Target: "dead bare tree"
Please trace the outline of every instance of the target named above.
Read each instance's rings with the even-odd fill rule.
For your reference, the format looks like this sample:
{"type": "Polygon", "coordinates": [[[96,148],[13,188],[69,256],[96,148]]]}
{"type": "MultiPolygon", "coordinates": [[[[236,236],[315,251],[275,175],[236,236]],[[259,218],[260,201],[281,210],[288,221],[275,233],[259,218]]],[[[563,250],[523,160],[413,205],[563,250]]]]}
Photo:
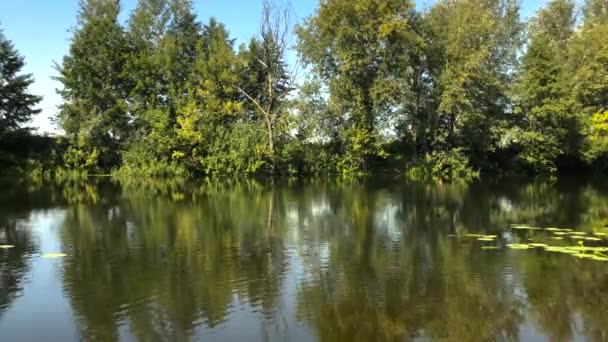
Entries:
{"type": "Polygon", "coordinates": [[[239,86],[240,91],[251,101],[263,119],[268,141],[268,146],[272,161],[274,172],[275,160],[275,150],[276,126],[283,110],[282,105],[285,99],[294,88],[295,70],[288,70],[284,60],[286,52],[289,47],[289,43],[292,26],[293,11],[290,2],[276,4],[270,0],[263,0],[263,6],[260,30],[261,39],[259,43],[260,50],[255,59],[263,71],[264,85],[263,89],[254,92],[245,90],[239,86]]]}

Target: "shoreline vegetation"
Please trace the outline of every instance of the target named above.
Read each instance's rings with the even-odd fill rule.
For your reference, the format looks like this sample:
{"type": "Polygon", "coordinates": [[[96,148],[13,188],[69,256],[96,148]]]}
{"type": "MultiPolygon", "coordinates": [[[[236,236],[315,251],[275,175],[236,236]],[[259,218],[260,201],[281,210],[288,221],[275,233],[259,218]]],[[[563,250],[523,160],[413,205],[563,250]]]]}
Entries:
{"type": "Polygon", "coordinates": [[[62,101],[54,120],[63,133],[58,137],[38,136],[23,126],[37,113],[40,97],[27,92],[34,75],[20,73],[28,56],[20,56],[9,39],[0,33],[0,174],[41,180],[81,178],[96,174],[118,178],[195,178],[209,176],[338,176],[350,179],[375,174],[397,174],[416,180],[469,181],[485,174],[524,174],[549,176],[563,172],[608,172],[608,1],[585,0],[578,9],[572,0],[551,0],[526,22],[521,17],[519,0],[438,0],[429,9],[419,10],[413,2],[401,0],[321,0],[313,14],[297,23],[290,3],[261,0],[261,26],[248,43],[237,46],[227,27],[213,17],[205,24],[197,19],[191,0],[140,0],[125,22],[119,20],[121,9],[119,0],[81,0],[68,54],[56,66],[62,101]],[[288,51],[294,47],[299,60],[287,60],[288,51]]]}

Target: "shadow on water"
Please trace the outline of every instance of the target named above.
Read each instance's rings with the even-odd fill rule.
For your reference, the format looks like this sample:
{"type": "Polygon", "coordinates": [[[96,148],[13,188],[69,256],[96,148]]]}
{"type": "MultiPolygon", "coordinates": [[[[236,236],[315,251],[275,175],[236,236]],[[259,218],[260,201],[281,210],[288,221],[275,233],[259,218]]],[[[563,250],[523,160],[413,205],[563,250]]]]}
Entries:
{"type": "Polygon", "coordinates": [[[150,182],[136,181],[117,183],[103,178],[87,181],[17,188],[0,196],[1,237],[16,247],[0,251],[0,310],[8,310],[28,272],[28,256],[37,250],[33,230],[19,228],[18,220],[33,211],[60,208],[63,214],[57,223],[58,238],[67,257],[61,261],[60,276],[64,292],[75,314],[80,338],[95,340],[186,340],[192,338],[235,340],[295,340],[350,341],[427,339],[464,340],[513,340],[544,337],[553,341],[568,341],[574,338],[601,340],[608,338],[608,264],[534,252],[522,252],[505,249],[483,250],[477,241],[460,241],[449,236],[470,233],[496,234],[506,241],[527,238],[505,229],[512,222],[587,230],[608,228],[608,186],[603,181],[567,179],[555,181],[487,180],[468,185],[412,184],[399,179],[378,179],[356,182],[301,180],[277,182],[250,181],[150,182]]]}

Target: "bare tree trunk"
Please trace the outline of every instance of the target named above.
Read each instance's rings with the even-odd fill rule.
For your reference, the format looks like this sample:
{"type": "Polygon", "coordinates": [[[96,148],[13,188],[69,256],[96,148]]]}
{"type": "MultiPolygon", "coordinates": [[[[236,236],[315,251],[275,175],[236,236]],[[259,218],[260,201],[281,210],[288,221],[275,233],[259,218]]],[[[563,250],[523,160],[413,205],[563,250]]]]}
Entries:
{"type": "Polygon", "coordinates": [[[254,105],[259,113],[263,118],[267,135],[267,144],[272,164],[272,172],[275,173],[276,155],[276,148],[275,144],[276,136],[276,124],[281,113],[280,103],[292,90],[291,85],[293,81],[293,73],[284,69],[283,60],[289,44],[289,33],[291,29],[291,7],[289,3],[277,6],[269,0],[264,0],[263,4],[262,19],[260,30],[262,48],[262,52],[257,61],[264,68],[266,88],[263,95],[249,94],[241,88],[239,89],[254,105]]]}

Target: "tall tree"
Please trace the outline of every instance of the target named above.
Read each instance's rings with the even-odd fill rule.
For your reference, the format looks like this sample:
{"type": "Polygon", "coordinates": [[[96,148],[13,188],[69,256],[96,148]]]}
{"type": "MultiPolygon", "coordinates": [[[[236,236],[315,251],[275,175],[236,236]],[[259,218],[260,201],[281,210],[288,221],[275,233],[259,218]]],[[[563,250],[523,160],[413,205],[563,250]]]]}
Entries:
{"type": "Polygon", "coordinates": [[[233,48],[234,43],[224,25],[211,18],[208,24],[203,27],[196,60],[194,65],[195,75],[189,84],[190,90],[178,103],[176,133],[180,144],[179,152],[183,153],[183,157],[191,167],[201,169],[206,173],[215,173],[225,171],[229,169],[235,172],[242,172],[241,168],[234,166],[238,163],[233,143],[240,138],[232,135],[233,124],[242,118],[242,99],[237,87],[241,73],[239,71],[237,57],[233,48]]]}
{"type": "Polygon", "coordinates": [[[105,168],[117,165],[120,159],[120,152],[128,136],[129,120],[127,113],[127,94],[130,87],[124,71],[128,51],[124,32],[118,20],[120,7],[118,0],[81,0],[79,4],[78,20],[73,34],[69,53],[63,59],[62,63],[56,67],[60,75],[57,79],[64,85],[58,92],[63,99],[57,119],[60,126],[78,148],[68,162],[72,166],[81,166],[84,162],[88,166],[98,166],[105,168]]]}
{"type": "Polygon", "coordinates": [[[583,7],[584,17],[583,25],[572,37],[569,52],[570,67],[568,71],[572,76],[574,94],[582,106],[584,111],[587,116],[608,108],[608,2],[604,0],[588,0],[583,7]]]}
{"type": "Polygon", "coordinates": [[[267,147],[273,174],[276,172],[276,149],[277,139],[280,134],[277,129],[285,110],[284,105],[288,96],[293,89],[293,75],[287,70],[284,58],[288,48],[291,25],[291,8],[288,4],[280,6],[268,0],[263,0],[263,6],[260,33],[261,37],[252,39],[248,50],[244,55],[246,65],[244,85],[239,88],[246,98],[251,101],[253,111],[257,114],[263,122],[267,137],[267,147]]]}
{"type": "Polygon", "coordinates": [[[130,111],[133,116],[136,129],[132,138],[130,150],[127,156],[127,163],[137,168],[146,167],[142,164],[163,163],[170,159],[179,144],[173,127],[177,124],[178,107],[184,105],[185,99],[194,83],[193,79],[201,30],[201,26],[196,17],[191,0],[140,0],[131,15],[128,24],[128,34],[131,50],[127,67],[129,76],[134,86],[130,92],[130,111]]]}
{"type": "Polygon", "coordinates": [[[574,4],[569,0],[552,0],[545,8],[541,9],[532,21],[530,29],[530,40],[522,62],[519,80],[516,89],[516,117],[519,131],[515,132],[514,137],[521,149],[518,155],[520,161],[535,172],[555,172],[557,159],[571,150],[570,145],[575,143],[579,125],[574,109],[574,103],[570,98],[567,76],[565,72],[567,60],[567,50],[573,30],[574,20],[574,4]]]}
{"type": "Polygon", "coordinates": [[[432,117],[433,134],[432,151],[443,151],[453,155],[456,160],[466,157],[471,159],[476,167],[485,166],[487,156],[492,150],[497,138],[494,130],[505,117],[509,109],[508,93],[517,50],[520,46],[522,25],[519,16],[519,4],[511,0],[447,0],[436,3],[425,18],[430,31],[432,60],[438,65],[430,67],[437,98],[436,114],[432,117]]]}
{"type": "Polygon", "coordinates": [[[587,0],[583,6],[584,17],[582,26],[573,36],[570,46],[570,67],[568,71],[571,76],[572,88],[575,97],[581,108],[581,116],[587,130],[587,142],[584,153],[587,161],[603,169],[608,169],[608,141],[606,137],[608,117],[608,2],[604,0],[587,0]]]}
{"type": "Polygon", "coordinates": [[[421,39],[411,28],[409,19],[414,9],[413,2],[400,0],[329,0],[321,2],[315,13],[296,28],[299,55],[304,62],[312,66],[314,71],[328,84],[330,101],[335,113],[342,116],[344,124],[340,132],[342,149],[340,160],[340,172],[350,174],[368,171],[373,157],[380,155],[378,123],[382,118],[393,110],[401,88],[401,76],[410,64],[408,50],[418,48],[421,39]]]}
{"type": "Polygon", "coordinates": [[[7,39],[0,29],[0,137],[5,133],[9,131],[14,131],[21,128],[23,124],[29,121],[33,115],[38,114],[41,110],[34,107],[43,99],[39,96],[36,96],[29,93],[28,88],[34,81],[32,74],[23,74],[22,69],[25,65],[24,58],[18,52],[11,41],[7,39]]]}

